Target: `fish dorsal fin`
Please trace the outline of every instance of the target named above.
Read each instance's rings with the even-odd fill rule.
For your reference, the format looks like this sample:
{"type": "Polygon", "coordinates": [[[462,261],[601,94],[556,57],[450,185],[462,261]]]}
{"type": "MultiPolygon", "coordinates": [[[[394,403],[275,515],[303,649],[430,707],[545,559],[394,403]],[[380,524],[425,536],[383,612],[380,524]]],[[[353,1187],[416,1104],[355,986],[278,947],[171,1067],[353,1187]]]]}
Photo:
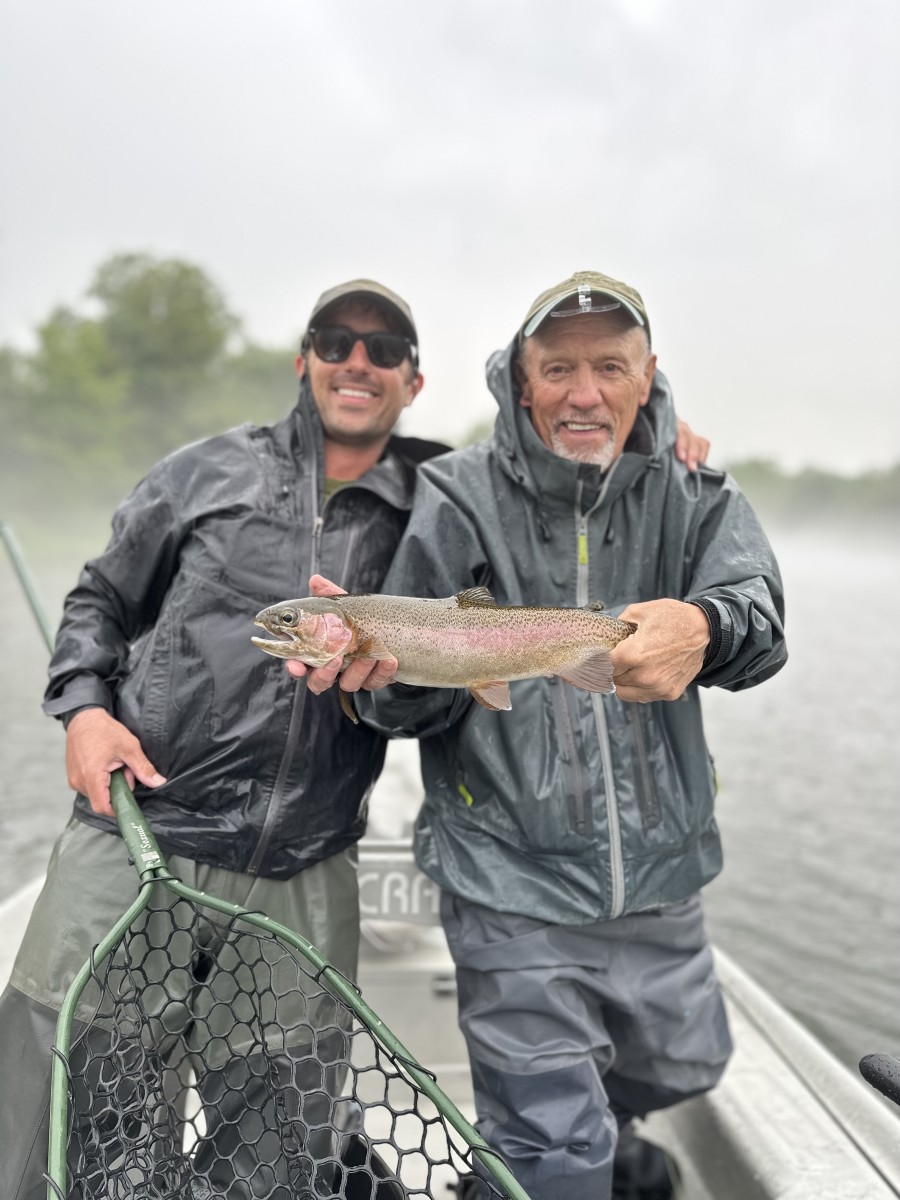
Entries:
{"type": "Polygon", "coordinates": [[[469,687],[470,693],[479,704],[492,711],[502,710],[506,711],[511,709],[509,690],[507,682],[503,680],[480,682],[469,687]]]}
{"type": "Polygon", "coordinates": [[[605,604],[601,601],[592,601],[583,606],[586,611],[593,611],[600,612],[605,610],[605,604]]]}
{"type": "Polygon", "coordinates": [[[615,691],[613,679],[613,665],[608,651],[602,650],[577,666],[558,672],[560,678],[576,687],[595,693],[610,693],[615,691]]]}
{"type": "Polygon", "coordinates": [[[455,596],[458,607],[496,607],[496,601],[487,587],[480,586],[464,590],[455,596]]]}

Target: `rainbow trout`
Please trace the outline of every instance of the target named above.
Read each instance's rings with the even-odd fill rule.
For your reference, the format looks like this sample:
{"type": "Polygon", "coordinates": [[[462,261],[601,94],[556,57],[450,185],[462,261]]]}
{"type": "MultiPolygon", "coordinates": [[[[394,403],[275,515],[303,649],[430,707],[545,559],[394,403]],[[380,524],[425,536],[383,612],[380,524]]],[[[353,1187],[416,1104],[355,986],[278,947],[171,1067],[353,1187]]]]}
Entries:
{"type": "Polygon", "coordinates": [[[599,693],[614,691],[613,668],[609,652],[637,627],[600,612],[601,605],[590,605],[583,609],[498,606],[487,588],[473,588],[446,599],[421,599],[373,594],[299,598],[270,606],[257,615],[254,623],[276,636],[274,641],[253,636],[252,642],[269,654],[284,658],[296,658],[310,666],[323,666],[340,654],[346,659],[395,657],[399,665],[394,679],[403,683],[433,687],[467,688],[477,701],[490,710],[510,710],[508,681],[555,675],[577,687],[599,693]]]}

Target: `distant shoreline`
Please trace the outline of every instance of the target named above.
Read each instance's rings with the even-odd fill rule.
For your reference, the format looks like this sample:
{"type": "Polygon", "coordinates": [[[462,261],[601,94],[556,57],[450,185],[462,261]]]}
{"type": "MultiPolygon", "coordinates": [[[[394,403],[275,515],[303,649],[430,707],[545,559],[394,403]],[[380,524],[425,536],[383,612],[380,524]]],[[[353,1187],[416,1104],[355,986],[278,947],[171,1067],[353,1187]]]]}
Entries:
{"type": "Polygon", "coordinates": [[[728,468],[749,499],[764,525],[785,526],[868,527],[892,528],[900,524],[900,462],[889,469],[867,471],[853,476],[846,476],[810,467],[791,473],[771,461],[750,460],[733,464],[728,468]]]}

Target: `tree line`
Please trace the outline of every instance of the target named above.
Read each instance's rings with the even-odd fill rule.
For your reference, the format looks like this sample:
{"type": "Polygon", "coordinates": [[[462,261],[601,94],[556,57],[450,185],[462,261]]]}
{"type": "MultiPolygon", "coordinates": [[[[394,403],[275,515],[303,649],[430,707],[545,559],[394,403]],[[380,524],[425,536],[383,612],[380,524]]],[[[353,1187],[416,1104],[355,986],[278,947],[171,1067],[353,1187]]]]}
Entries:
{"type": "Polygon", "coordinates": [[[0,346],[0,501],[6,511],[17,502],[105,502],[119,498],[161,455],[188,441],[244,421],[267,422],[285,413],[293,401],[296,385],[291,352],[264,348],[249,342],[221,292],[201,268],[183,261],[120,253],[98,268],[79,308],[57,306],[35,332],[36,345],[32,353],[0,346]]]}
{"type": "MultiPolygon", "coordinates": [[[[99,266],[78,308],[57,306],[35,332],[35,347],[30,353],[0,345],[0,517],[21,511],[53,512],[114,504],[161,455],[186,442],[243,422],[266,423],[283,415],[293,402],[297,384],[292,365],[297,348],[265,348],[250,342],[219,288],[200,267],[187,262],[132,253],[115,255],[99,266]]],[[[839,525],[900,522],[900,465],[847,478],[811,468],[791,474],[770,461],[734,463],[730,468],[764,521],[782,525],[839,525]]]]}
{"type": "Polygon", "coordinates": [[[771,461],[750,460],[732,464],[729,468],[766,526],[791,527],[810,527],[839,532],[870,527],[875,531],[900,525],[900,464],[881,470],[871,470],[849,477],[811,468],[789,473],[771,461]]]}

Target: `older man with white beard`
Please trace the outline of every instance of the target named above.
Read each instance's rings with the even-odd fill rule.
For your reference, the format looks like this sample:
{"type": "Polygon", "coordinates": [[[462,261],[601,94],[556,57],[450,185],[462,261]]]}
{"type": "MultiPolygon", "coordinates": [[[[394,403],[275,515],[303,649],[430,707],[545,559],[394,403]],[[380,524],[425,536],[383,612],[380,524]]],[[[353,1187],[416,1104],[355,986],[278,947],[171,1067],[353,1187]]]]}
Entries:
{"type": "MultiPolygon", "coordinates": [[[[704,924],[699,890],[721,870],[721,846],[714,816],[715,777],[701,721],[699,685],[741,690],[771,677],[785,662],[782,586],[773,553],[749,505],[729,475],[703,467],[694,475],[672,455],[676,421],[668,383],[656,368],[646,307],[635,289],[597,272],[580,272],[537,298],[509,346],[488,363],[488,382],[501,410],[491,439],[421,467],[413,512],[383,590],[437,598],[482,585],[503,605],[581,606],[599,601],[638,628],[612,652],[617,694],[600,696],[545,677],[510,684],[512,712],[487,711],[463,691],[381,686],[393,664],[383,661],[365,681],[357,703],[363,718],[385,734],[420,737],[425,799],[416,827],[417,862],[442,888],[442,918],[457,969],[460,1023],[468,1044],[481,1132],[503,1154],[533,1200],[607,1200],[611,1196],[660,1200],[672,1194],[662,1157],[633,1135],[631,1121],[716,1085],[732,1047],[704,924]]],[[[359,661],[341,686],[355,691],[363,673],[359,661]]],[[[331,681],[326,675],[309,682],[314,692],[331,681]]]]}

